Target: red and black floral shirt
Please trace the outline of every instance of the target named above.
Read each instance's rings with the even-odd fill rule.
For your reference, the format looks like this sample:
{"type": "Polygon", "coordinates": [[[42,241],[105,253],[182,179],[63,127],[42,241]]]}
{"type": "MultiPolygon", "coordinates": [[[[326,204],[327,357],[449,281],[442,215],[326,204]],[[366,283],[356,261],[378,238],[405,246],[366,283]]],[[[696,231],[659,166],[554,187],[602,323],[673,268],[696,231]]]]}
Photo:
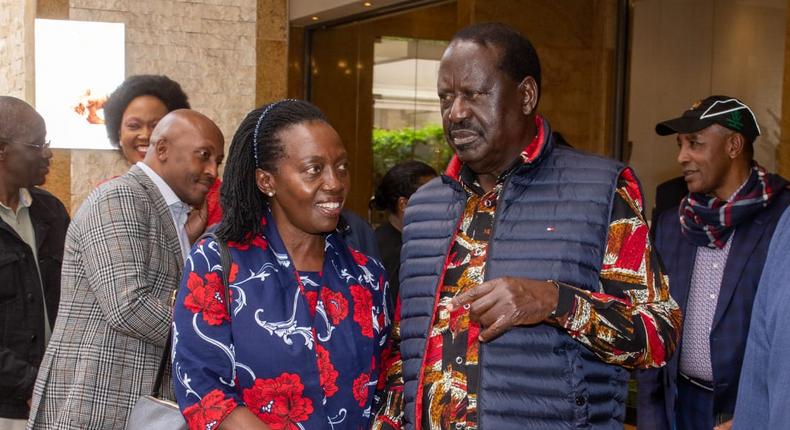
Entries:
{"type": "MultiPolygon", "coordinates": [[[[600,275],[602,292],[595,293],[565,285],[561,286],[556,316],[545,322],[563,327],[570,335],[586,345],[604,361],[629,368],[660,367],[675,347],[681,318],[679,308],[670,295],[666,276],[662,272],[655,252],[649,242],[647,225],[642,214],[642,197],[632,170],[626,169],[620,176],[611,215],[605,256],[600,275]]],[[[447,260],[433,326],[429,334],[422,374],[421,424],[422,429],[477,428],[478,352],[480,327],[470,320],[468,310],[461,308],[450,312],[446,307],[455,296],[484,282],[487,251],[500,193],[509,171],[502,175],[492,190],[486,192],[478,186],[471,171],[461,167],[459,178],[467,193],[466,207],[447,260]]],[[[401,364],[396,350],[389,359],[383,403],[377,413],[374,429],[399,429],[403,411],[401,364]]],[[[531,162],[539,150],[540,133],[522,155],[523,163],[531,162]]],[[[396,345],[399,340],[399,317],[397,313],[392,340],[396,345]]]]}

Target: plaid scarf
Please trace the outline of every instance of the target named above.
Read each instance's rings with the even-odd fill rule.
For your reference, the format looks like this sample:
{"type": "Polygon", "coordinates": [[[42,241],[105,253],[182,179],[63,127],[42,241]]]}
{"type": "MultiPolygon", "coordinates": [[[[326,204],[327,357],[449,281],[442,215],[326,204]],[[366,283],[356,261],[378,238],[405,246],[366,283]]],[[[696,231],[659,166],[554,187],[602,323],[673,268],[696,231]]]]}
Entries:
{"type": "Polygon", "coordinates": [[[755,163],[746,182],[729,201],[719,199],[713,196],[699,193],[690,193],[681,203],[679,213],[682,232],[690,242],[697,246],[706,246],[710,248],[723,248],[737,226],[742,222],[749,220],[758,212],[768,206],[777,193],[787,186],[787,181],[779,175],[767,174],[763,168],[755,163]]]}

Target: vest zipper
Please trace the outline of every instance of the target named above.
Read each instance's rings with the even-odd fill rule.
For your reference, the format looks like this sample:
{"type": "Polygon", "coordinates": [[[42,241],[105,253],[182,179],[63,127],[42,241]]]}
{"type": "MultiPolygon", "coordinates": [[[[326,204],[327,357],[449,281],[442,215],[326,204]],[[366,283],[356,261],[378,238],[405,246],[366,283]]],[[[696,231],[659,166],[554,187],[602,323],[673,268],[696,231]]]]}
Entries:
{"type": "MultiPolygon", "coordinates": [[[[492,229],[486,253],[486,267],[483,282],[490,280],[490,258],[493,249],[495,233],[500,220],[502,209],[503,211],[505,193],[515,171],[514,171],[506,178],[502,186],[501,192],[497,199],[497,206],[495,211],[492,229]]],[[[483,411],[481,407],[483,380],[483,359],[485,347],[485,343],[480,343],[478,353],[478,390],[476,403],[477,417],[477,429],[483,429],[482,425],[483,411]]]]}
{"type": "Polygon", "coordinates": [[[445,276],[450,255],[450,251],[454,245],[458,230],[463,220],[463,210],[459,215],[457,220],[445,254],[442,271],[437,284],[434,299],[431,318],[425,338],[425,345],[423,349],[421,364],[419,368],[418,383],[416,388],[415,403],[415,411],[414,426],[415,430],[420,430],[422,422],[422,402],[424,375],[424,370],[431,332],[434,324],[437,313],[437,306],[441,293],[441,289],[445,276]]]}

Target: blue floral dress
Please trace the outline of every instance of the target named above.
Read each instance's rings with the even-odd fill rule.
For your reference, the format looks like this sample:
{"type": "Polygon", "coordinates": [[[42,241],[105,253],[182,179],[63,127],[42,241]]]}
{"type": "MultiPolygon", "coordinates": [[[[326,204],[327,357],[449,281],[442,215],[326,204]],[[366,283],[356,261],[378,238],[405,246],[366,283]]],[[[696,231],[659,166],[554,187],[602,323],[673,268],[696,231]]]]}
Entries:
{"type": "Polygon", "coordinates": [[[191,430],[215,429],[232,410],[241,405],[246,406],[272,429],[368,429],[371,421],[371,404],[381,368],[381,353],[389,331],[390,317],[386,299],[387,277],[381,263],[352,249],[336,234],[327,234],[325,242],[325,260],[322,272],[297,273],[269,214],[263,235],[246,244],[228,243],[233,262],[230,271],[231,316],[227,313],[219,251],[216,243],[209,239],[196,243],[187,259],[174,310],[173,335],[173,378],[177,400],[191,430]]]}

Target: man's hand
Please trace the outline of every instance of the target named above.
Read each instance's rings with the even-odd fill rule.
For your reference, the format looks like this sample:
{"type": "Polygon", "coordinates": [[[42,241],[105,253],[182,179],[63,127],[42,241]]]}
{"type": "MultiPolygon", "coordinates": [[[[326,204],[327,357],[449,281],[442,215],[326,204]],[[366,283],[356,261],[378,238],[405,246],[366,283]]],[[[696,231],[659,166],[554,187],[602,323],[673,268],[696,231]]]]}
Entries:
{"type": "Polygon", "coordinates": [[[713,430],[731,430],[733,425],[733,420],[730,420],[723,423],[716,426],[715,426],[713,430]]]}
{"type": "Polygon", "coordinates": [[[559,293],[557,288],[552,282],[531,280],[524,278],[503,277],[485,282],[453,298],[449,306],[450,311],[466,305],[470,312],[470,319],[485,328],[479,335],[479,341],[485,342],[495,338],[514,326],[536,324],[542,322],[556,309],[559,293]]]}
{"type": "Polygon", "coordinates": [[[29,409],[32,408],[32,398],[31,398],[26,401],[26,402],[29,409]]]}
{"type": "Polygon", "coordinates": [[[201,208],[196,208],[190,211],[185,225],[185,229],[191,246],[204,232],[207,226],[208,212],[207,202],[205,199],[201,208]]]}

